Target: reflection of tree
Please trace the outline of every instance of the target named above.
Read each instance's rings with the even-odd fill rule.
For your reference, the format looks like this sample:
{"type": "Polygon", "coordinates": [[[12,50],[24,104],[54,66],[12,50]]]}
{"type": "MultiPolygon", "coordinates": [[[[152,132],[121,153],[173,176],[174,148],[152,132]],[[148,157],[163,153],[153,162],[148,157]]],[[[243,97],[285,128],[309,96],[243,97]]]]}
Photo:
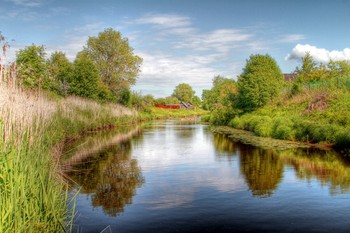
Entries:
{"type": "Polygon", "coordinates": [[[309,150],[298,149],[281,152],[280,156],[284,163],[287,163],[293,166],[296,172],[296,176],[300,179],[310,180],[316,178],[323,185],[329,184],[331,194],[344,193],[349,193],[350,189],[350,170],[349,161],[337,154],[333,151],[329,150],[307,149],[309,150]]]}
{"type": "Polygon", "coordinates": [[[241,171],[245,178],[248,185],[254,196],[268,197],[271,196],[281,180],[283,172],[283,165],[278,156],[271,150],[267,150],[259,148],[254,147],[250,147],[249,150],[241,150],[240,165],[241,171]]]}
{"type": "Polygon", "coordinates": [[[220,153],[220,154],[235,153],[237,150],[237,143],[228,138],[227,135],[217,134],[215,134],[213,140],[216,151],[220,153]]]}
{"type": "Polygon", "coordinates": [[[119,213],[123,212],[125,205],[132,203],[132,198],[135,194],[136,188],[140,187],[143,184],[144,180],[141,173],[141,169],[138,167],[137,160],[130,158],[131,145],[131,141],[127,141],[111,147],[86,160],[82,164],[75,166],[73,171],[69,172],[69,176],[82,187],[82,193],[94,193],[92,197],[92,203],[94,207],[102,206],[105,213],[115,217],[119,213]]]}
{"type": "Polygon", "coordinates": [[[194,128],[187,127],[183,127],[181,128],[175,128],[175,131],[178,138],[187,139],[192,139],[195,132],[194,128]]]}

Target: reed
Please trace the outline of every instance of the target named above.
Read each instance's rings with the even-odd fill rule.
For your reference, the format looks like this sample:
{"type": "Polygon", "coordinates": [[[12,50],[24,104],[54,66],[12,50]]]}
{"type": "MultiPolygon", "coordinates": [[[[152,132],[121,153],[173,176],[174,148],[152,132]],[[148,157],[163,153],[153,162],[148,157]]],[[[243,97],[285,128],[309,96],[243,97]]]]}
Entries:
{"type": "Polygon", "coordinates": [[[62,144],[65,138],[79,134],[85,129],[92,129],[106,125],[116,124],[137,117],[135,112],[121,106],[113,104],[99,104],[93,101],[75,97],[70,97],[63,99],[51,99],[41,90],[31,90],[25,89],[21,86],[20,77],[16,76],[16,65],[6,63],[5,51],[0,57],[0,198],[0,232],[68,232],[72,230],[72,222],[74,214],[74,198],[68,196],[68,185],[59,174],[61,169],[59,162],[62,144]]]}

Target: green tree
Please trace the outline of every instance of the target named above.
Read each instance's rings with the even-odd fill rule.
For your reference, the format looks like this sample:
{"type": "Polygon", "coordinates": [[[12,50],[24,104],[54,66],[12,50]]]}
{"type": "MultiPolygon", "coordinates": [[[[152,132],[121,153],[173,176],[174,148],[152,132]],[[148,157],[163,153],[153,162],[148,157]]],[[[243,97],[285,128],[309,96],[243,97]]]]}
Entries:
{"type": "Polygon", "coordinates": [[[299,77],[300,81],[304,83],[306,82],[310,82],[322,80],[326,79],[330,77],[329,67],[332,67],[332,65],[328,65],[328,66],[321,64],[317,64],[317,63],[310,54],[311,53],[306,53],[306,54],[302,59],[302,67],[300,68],[297,67],[296,71],[298,72],[299,77]]]}
{"type": "Polygon", "coordinates": [[[24,85],[31,88],[41,87],[45,89],[49,88],[50,84],[50,79],[48,78],[47,71],[46,54],[44,46],[37,46],[33,44],[31,45],[19,50],[19,51],[16,55],[16,62],[19,67],[18,73],[22,79],[24,85]]]}
{"type": "Polygon", "coordinates": [[[54,51],[56,52],[52,53],[48,61],[48,68],[50,77],[54,80],[52,89],[57,93],[60,95],[65,96],[67,95],[69,88],[69,82],[71,81],[73,73],[73,65],[68,59],[65,54],[65,53],[58,51],[54,51]]]}
{"type": "Polygon", "coordinates": [[[74,62],[74,66],[73,77],[70,83],[71,88],[70,93],[80,96],[84,97],[97,99],[98,97],[99,75],[98,70],[92,61],[88,59],[88,58],[83,52],[78,54],[78,55],[74,62]]]}
{"type": "Polygon", "coordinates": [[[267,55],[262,55],[258,54],[256,55],[251,55],[247,62],[242,74],[238,78],[237,87],[238,85],[238,99],[237,106],[241,108],[245,111],[251,111],[264,106],[274,97],[280,93],[282,87],[283,77],[282,73],[279,67],[276,62],[271,56],[267,55]]]}
{"type": "Polygon", "coordinates": [[[123,38],[120,32],[116,31],[111,28],[109,28],[98,34],[98,37],[90,37],[84,50],[93,63],[95,64],[102,80],[108,87],[115,96],[119,102],[125,102],[125,91],[130,91],[130,86],[135,84],[137,75],[140,71],[142,60],[139,56],[134,55],[133,48],[129,46],[128,38],[123,38]]]}
{"type": "Polygon", "coordinates": [[[213,86],[211,90],[204,90],[202,95],[203,103],[204,108],[211,111],[210,123],[218,125],[225,125],[238,113],[234,106],[235,101],[237,92],[236,82],[232,79],[226,78],[219,75],[214,77],[213,82],[213,86]]]}
{"type": "Polygon", "coordinates": [[[197,107],[201,107],[202,102],[200,98],[198,96],[194,96],[192,100],[192,104],[197,107]]]}
{"type": "Polygon", "coordinates": [[[226,78],[222,76],[219,75],[214,77],[213,82],[213,86],[211,90],[203,90],[202,97],[204,109],[212,111],[216,108],[218,104],[220,104],[226,107],[232,107],[237,91],[236,82],[232,79],[226,78]]]}
{"type": "Polygon", "coordinates": [[[189,84],[183,83],[178,85],[177,85],[174,90],[172,96],[177,98],[179,101],[188,102],[192,102],[193,98],[195,94],[195,92],[189,84]]]}
{"type": "Polygon", "coordinates": [[[165,103],[168,104],[180,104],[180,103],[179,99],[173,96],[167,96],[169,97],[165,97],[165,103]]]}

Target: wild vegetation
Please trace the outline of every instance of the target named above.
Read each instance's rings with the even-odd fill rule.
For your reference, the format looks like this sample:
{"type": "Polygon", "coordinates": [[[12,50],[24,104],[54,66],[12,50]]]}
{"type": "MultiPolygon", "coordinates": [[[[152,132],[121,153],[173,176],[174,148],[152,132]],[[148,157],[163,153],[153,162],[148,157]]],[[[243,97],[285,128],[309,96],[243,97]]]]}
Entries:
{"type": "MultiPolygon", "coordinates": [[[[71,63],[63,52],[55,51],[47,60],[44,46],[31,45],[19,50],[16,56],[16,62],[10,63],[6,61],[6,53],[9,45],[5,38],[0,33],[0,42],[3,49],[0,59],[0,128],[1,132],[0,145],[0,203],[1,209],[0,232],[60,232],[71,231],[74,217],[74,196],[71,200],[68,193],[69,186],[60,174],[62,169],[60,161],[64,144],[73,141],[90,132],[99,131],[144,120],[169,117],[179,117],[202,114],[201,110],[182,110],[174,111],[158,109],[154,107],[157,100],[151,95],[144,96],[130,90],[131,85],[135,84],[137,74],[140,70],[142,59],[134,54],[126,39],[121,37],[120,33],[111,29],[107,29],[96,37],[90,37],[86,46],[71,63]]],[[[171,101],[184,101],[172,96],[171,101]]]]}
{"type": "Polygon", "coordinates": [[[1,130],[0,153],[0,164],[1,168],[0,179],[0,197],[1,215],[0,232],[63,232],[69,230],[70,223],[66,221],[73,218],[74,210],[74,205],[69,204],[68,189],[64,180],[59,176],[60,172],[59,158],[64,140],[77,138],[87,130],[95,130],[99,128],[128,122],[132,119],[136,119],[136,112],[115,104],[99,104],[93,101],[75,97],[54,100],[50,99],[42,92],[22,89],[8,80],[15,78],[5,68],[0,84],[0,126],[1,130]]]}
{"type": "Polygon", "coordinates": [[[316,63],[308,53],[302,60],[302,67],[295,70],[297,74],[295,80],[282,82],[282,78],[279,69],[273,61],[267,62],[272,57],[259,55],[251,56],[237,82],[231,80],[233,87],[231,91],[225,93],[223,88],[218,88],[214,78],[212,90],[203,91],[203,103],[207,103],[213,100],[208,93],[215,93],[222,98],[231,99],[226,103],[218,99],[213,104],[217,109],[211,108],[211,114],[205,119],[216,125],[227,125],[237,129],[252,131],[257,136],[296,141],[321,144],[334,147],[344,152],[350,147],[350,100],[350,63],[346,61],[332,61],[326,65],[316,63]],[[275,77],[270,79],[267,77],[275,77]]]}

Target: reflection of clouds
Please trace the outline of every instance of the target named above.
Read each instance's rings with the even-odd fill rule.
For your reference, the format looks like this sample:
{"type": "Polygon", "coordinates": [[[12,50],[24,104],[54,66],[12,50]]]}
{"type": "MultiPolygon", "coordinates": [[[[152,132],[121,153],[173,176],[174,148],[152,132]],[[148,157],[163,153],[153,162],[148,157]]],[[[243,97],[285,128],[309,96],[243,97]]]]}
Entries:
{"type": "Polygon", "coordinates": [[[238,192],[246,188],[244,180],[240,173],[239,165],[239,161],[233,152],[230,159],[229,151],[227,154],[227,160],[223,161],[218,161],[215,155],[216,153],[212,138],[207,136],[208,133],[203,125],[171,125],[164,123],[160,129],[158,125],[158,130],[145,130],[143,144],[134,147],[132,153],[142,167],[142,171],[146,178],[146,183],[148,187],[146,195],[143,195],[141,202],[147,205],[152,209],[161,209],[174,208],[185,205],[188,206],[196,199],[197,194],[205,199],[216,198],[214,194],[213,190],[221,192],[230,193],[238,192]],[[181,137],[182,133],[191,133],[191,138],[181,137]]]}
{"type": "MultiPolygon", "coordinates": [[[[153,184],[152,195],[150,195],[151,201],[145,200],[144,204],[149,204],[152,209],[160,209],[173,208],[189,204],[193,201],[194,197],[197,192],[207,192],[200,189],[206,188],[213,189],[220,192],[234,193],[245,189],[246,187],[244,180],[239,174],[239,170],[231,167],[227,167],[220,169],[216,168],[210,169],[206,171],[203,169],[190,172],[178,172],[174,171],[171,176],[164,177],[153,184]],[[156,201],[152,197],[157,196],[156,201]]],[[[210,193],[200,195],[205,198],[210,198],[210,193]]]]}
{"type": "Polygon", "coordinates": [[[203,168],[208,165],[204,165],[200,168],[177,166],[169,169],[172,170],[163,175],[161,170],[159,171],[147,180],[148,185],[152,186],[152,189],[148,195],[144,196],[143,203],[150,205],[150,209],[160,209],[173,208],[185,205],[189,205],[194,199],[195,193],[204,192],[200,194],[201,197],[206,198],[212,198],[210,192],[202,191],[205,189],[213,189],[220,192],[233,193],[241,191],[246,189],[246,185],[244,180],[241,176],[238,168],[237,161],[233,166],[221,167],[208,167],[207,169],[203,168]],[[157,196],[156,200],[153,196],[157,196]]]}

